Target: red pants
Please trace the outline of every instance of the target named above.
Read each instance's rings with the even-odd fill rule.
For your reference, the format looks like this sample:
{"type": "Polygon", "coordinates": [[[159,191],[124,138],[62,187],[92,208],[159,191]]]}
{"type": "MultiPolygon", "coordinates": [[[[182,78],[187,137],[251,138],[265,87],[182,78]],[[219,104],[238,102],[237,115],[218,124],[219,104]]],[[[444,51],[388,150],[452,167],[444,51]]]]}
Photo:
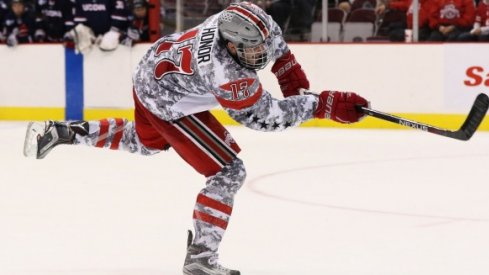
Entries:
{"type": "Polygon", "coordinates": [[[216,118],[208,111],[203,112],[187,116],[172,122],[165,121],[159,118],[145,108],[139,100],[134,94],[135,108],[135,123],[136,131],[140,140],[144,146],[154,149],[163,149],[169,145],[188,163],[197,171],[207,177],[212,176],[219,172],[222,168],[233,160],[240,151],[239,147],[230,134],[216,118]]]}

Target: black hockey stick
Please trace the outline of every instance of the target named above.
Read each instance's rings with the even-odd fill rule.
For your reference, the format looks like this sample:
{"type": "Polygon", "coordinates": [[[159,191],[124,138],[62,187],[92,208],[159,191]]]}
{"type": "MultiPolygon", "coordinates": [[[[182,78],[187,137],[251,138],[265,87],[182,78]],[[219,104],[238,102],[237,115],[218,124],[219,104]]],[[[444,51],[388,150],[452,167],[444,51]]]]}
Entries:
{"type": "Polygon", "coordinates": [[[406,119],[396,116],[378,111],[365,107],[357,106],[364,114],[412,128],[419,130],[460,140],[466,141],[470,139],[481,123],[484,118],[489,107],[489,98],[486,94],[480,93],[477,97],[465,121],[459,130],[455,131],[440,128],[426,124],[406,119]]]}

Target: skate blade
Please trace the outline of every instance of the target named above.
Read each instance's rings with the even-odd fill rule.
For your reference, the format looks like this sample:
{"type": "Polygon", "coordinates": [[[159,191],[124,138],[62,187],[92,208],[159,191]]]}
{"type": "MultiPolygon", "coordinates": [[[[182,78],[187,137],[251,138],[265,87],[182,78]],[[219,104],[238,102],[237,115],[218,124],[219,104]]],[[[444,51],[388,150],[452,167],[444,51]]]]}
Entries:
{"type": "Polygon", "coordinates": [[[43,134],[45,128],[45,124],[42,122],[29,122],[26,133],[24,144],[23,153],[25,157],[36,157],[37,159],[38,145],[38,136],[42,135],[42,132],[43,134]]]}

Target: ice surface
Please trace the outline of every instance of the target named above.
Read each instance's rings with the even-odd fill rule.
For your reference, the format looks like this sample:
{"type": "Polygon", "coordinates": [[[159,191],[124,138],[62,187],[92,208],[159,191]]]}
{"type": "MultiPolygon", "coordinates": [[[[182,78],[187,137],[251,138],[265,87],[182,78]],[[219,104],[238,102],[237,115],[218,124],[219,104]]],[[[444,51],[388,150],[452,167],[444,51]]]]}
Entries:
{"type": "MultiPolygon", "coordinates": [[[[247,166],[248,176],[246,183],[236,198],[233,216],[220,251],[222,264],[240,269],[244,275],[287,275],[318,274],[347,275],[489,275],[489,133],[479,132],[467,143],[412,130],[399,131],[343,130],[301,128],[279,133],[262,133],[239,127],[228,127],[243,151],[239,154],[247,166]]],[[[149,157],[80,146],[60,146],[43,160],[27,159],[22,152],[26,123],[1,122],[0,129],[1,172],[0,177],[0,275],[165,275],[180,274],[185,252],[186,230],[192,227],[192,211],[196,195],[204,183],[204,178],[193,171],[172,151],[149,157]]]]}

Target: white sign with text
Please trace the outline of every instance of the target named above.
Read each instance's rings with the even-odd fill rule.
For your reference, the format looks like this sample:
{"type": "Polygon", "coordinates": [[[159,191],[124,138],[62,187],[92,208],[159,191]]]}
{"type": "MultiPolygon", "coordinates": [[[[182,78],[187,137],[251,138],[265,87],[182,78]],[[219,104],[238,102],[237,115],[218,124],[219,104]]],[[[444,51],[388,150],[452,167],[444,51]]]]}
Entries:
{"type": "Polygon", "coordinates": [[[489,95],[489,46],[484,43],[479,44],[446,44],[445,49],[445,64],[444,69],[445,89],[445,105],[448,112],[462,112],[467,111],[468,106],[471,106],[476,96],[480,93],[485,93],[489,95]]]}

